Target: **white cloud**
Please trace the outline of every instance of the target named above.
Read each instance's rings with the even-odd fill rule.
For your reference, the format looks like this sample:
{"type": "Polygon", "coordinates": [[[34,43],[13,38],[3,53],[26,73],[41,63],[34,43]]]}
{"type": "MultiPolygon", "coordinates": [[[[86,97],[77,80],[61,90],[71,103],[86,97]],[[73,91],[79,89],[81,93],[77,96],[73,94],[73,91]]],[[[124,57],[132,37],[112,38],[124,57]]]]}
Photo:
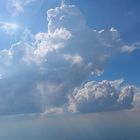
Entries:
{"type": "Polygon", "coordinates": [[[63,108],[59,107],[61,108],[55,107],[54,108],[50,108],[46,109],[46,111],[41,114],[41,117],[45,117],[49,115],[60,115],[64,113],[64,112],[63,108]]]}
{"type": "Polygon", "coordinates": [[[71,34],[69,31],[64,28],[59,28],[61,29],[57,29],[53,32],[45,33],[38,33],[35,37],[36,42],[35,44],[37,47],[36,51],[35,49],[35,54],[39,56],[43,56],[43,57],[49,52],[53,52],[51,51],[57,50],[64,47],[64,42],[70,39],[72,35],[71,34]]]}
{"type": "Polygon", "coordinates": [[[24,7],[37,0],[8,0],[7,5],[7,9],[10,13],[11,11],[13,15],[17,15],[22,12],[24,11],[24,7]]]}
{"type": "Polygon", "coordinates": [[[133,100],[135,92],[135,87],[130,85],[123,85],[123,81],[121,80],[111,81],[103,80],[105,81],[97,82],[95,81],[89,82],[85,84],[81,87],[78,89],[76,89],[71,97],[69,97],[69,110],[72,112],[80,112],[85,113],[94,112],[107,111],[111,111],[125,109],[129,109],[133,107],[133,100]]]}
{"type": "Polygon", "coordinates": [[[64,57],[66,60],[70,61],[74,64],[82,64],[83,62],[83,61],[82,57],[76,54],[77,55],[71,55],[67,54],[69,55],[65,54],[64,57]]]}
{"type": "MultiPolygon", "coordinates": [[[[77,100],[77,96],[81,95],[83,108],[85,106],[88,110],[88,106],[84,103],[88,104],[89,102],[94,103],[94,95],[95,95],[97,99],[102,99],[103,103],[110,101],[116,97],[116,92],[118,92],[121,80],[109,82],[105,81],[105,85],[101,83],[102,87],[104,85],[104,91],[99,87],[99,94],[92,94],[89,90],[85,95],[80,88],[77,94],[69,101],[68,97],[73,93],[74,89],[84,84],[91,75],[91,74],[98,75],[98,76],[102,74],[107,61],[115,54],[120,53],[120,49],[122,45],[119,33],[116,29],[112,28],[108,30],[96,31],[86,25],[86,22],[81,12],[76,6],[72,5],[66,5],[64,4],[59,7],[52,9],[48,10],[47,14],[48,18],[48,32],[40,32],[35,35],[34,39],[35,41],[31,42],[24,40],[14,44],[9,49],[0,51],[0,74],[4,76],[0,83],[0,114],[28,113],[37,112],[47,112],[47,114],[53,112],[60,112],[61,108],[66,108],[67,104],[71,102],[70,108],[75,108],[79,110],[76,106],[80,104],[77,100]],[[105,92],[109,89],[109,93],[105,92]],[[112,89],[112,93],[110,92],[112,89]]],[[[129,93],[125,87],[123,91],[123,89],[119,90],[122,92],[120,97],[116,98],[121,110],[124,106],[124,101],[128,100],[128,103],[130,103],[129,99],[131,99],[129,93]],[[125,92],[129,94],[127,98],[127,94],[123,94],[125,92]]],[[[92,109],[90,105],[89,108],[94,111],[94,108],[92,109]]],[[[100,100],[97,105],[99,106],[100,100]]],[[[92,86],[90,89],[92,90],[92,86]]]]}
{"type": "Polygon", "coordinates": [[[134,43],[130,45],[124,45],[121,49],[122,54],[123,53],[126,52],[131,53],[135,51],[140,49],[140,42],[135,42],[137,43],[134,43]]]}
{"type": "Polygon", "coordinates": [[[17,15],[18,13],[23,11],[23,7],[22,2],[21,0],[8,0],[8,4],[7,7],[9,12],[13,11],[13,15],[17,15]]]}
{"type": "Polygon", "coordinates": [[[0,22],[0,29],[4,31],[6,34],[13,35],[19,28],[19,27],[16,23],[4,22],[0,22]]]}
{"type": "Polygon", "coordinates": [[[60,39],[67,40],[71,38],[72,36],[70,32],[69,30],[68,32],[68,30],[64,28],[59,28],[61,29],[57,29],[53,32],[55,33],[50,33],[50,35],[51,37],[59,39],[60,37],[60,39]]]}

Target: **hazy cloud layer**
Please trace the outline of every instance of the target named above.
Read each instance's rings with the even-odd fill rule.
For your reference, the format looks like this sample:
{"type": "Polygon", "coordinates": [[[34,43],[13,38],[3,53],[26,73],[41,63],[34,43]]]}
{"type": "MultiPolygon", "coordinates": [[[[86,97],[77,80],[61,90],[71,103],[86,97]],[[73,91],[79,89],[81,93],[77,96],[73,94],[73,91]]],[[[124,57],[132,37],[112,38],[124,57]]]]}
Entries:
{"type": "Polygon", "coordinates": [[[113,55],[119,53],[122,43],[118,31],[113,28],[106,30],[96,31],[86,25],[86,22],[80,10],[74,5],[66,5],[62,4],[61,6],[47,11],[48,23],[48,32],[45,33],[41,32],[35,35],[34,42],[21,41],[12,45],[9,49],[0,51],[0,114],[6,114],[29,113],[33,112],[60,113],[67,110],[67,106],[72,111],[86,112],[122,109],[130,108],[132,104],[134,94],[133,87],[129,87],[125,86],[120,88],[120,84],[113,85],[117,82],[116,81],[112,82],[106,81],[99,83],[93,82],[84,85],[90,89],[81,88],[75,94],[75,89],[85,83],[91,75],[100,75],[104,71],[104,67],[109,58],[113,55]],[[94,87],[96,84],[98,93],[96,93],[94,87]],[[102,87],[98,87],[98,83],[102,87]]]}

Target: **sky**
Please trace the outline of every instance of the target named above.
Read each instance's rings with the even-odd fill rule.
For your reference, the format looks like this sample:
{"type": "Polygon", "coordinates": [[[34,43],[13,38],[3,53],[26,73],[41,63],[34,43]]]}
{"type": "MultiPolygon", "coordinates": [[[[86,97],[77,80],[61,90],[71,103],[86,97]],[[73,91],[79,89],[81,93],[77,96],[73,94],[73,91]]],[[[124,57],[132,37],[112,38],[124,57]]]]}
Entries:
{"type": "Polygon", "coordinates": [[[139,110],[140,76],[139,78],[140,65],[139,61],[140,57],[140,38],[139,33],[140,29],[139,25],[140,21],[140,2],[137,0],[108,0],[104,1],[100,0],[67,0],[63,1],[57,0],[1,0],[0,3],[0,85],[0,115],[11,115],[37,113],[46,116],[50,114],[74,114],[78,113],[82,114],[98,112],[104,112],[128,110],[139,110]]]}
{"type": "Polygon", "coordinates": [[[122,140],[126,139],[131,140],[139,139],[140,119],[140,55],[140,1],[138,0],[45,0],[0,0],[0,140],[20,140],[24,139],[45,140],[78,140],[122,140]]]}

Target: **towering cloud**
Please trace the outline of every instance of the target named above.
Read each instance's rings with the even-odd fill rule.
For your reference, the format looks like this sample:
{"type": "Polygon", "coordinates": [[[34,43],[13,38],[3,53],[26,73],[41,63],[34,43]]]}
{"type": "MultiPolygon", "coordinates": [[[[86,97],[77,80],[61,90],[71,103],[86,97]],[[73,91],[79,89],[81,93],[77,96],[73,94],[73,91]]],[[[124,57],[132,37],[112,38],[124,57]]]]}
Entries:
{"type": "Polygon", "coordinates": [[[86,22],[80,10],[75,6],[62,4],[61,6],[47,11],[48,21],[48,32],[40,32],[34,36],[35,41],[29,43],[21,41],[12,45],[10,49],[0,51],[0,114],[13,114],[20,113],[43,112],[63,112],[62,109],[67,110],[67,106],[72,112],[80,111],[81,112],[106,111],[129,108],[132,106],[133,98],[134,94],[133,87],[120,87],[117,81],[104,81],[100,83],[94,82],[84,83],[92,75],[98,75],[102,74],[105,65],[108,59],[114,54],[120,53],[120,48],[122,43],[118,31],[115,29],[96,31],[86,25],[86,22]],[[85,83],[85,87],[78,88],[85,83]]]}

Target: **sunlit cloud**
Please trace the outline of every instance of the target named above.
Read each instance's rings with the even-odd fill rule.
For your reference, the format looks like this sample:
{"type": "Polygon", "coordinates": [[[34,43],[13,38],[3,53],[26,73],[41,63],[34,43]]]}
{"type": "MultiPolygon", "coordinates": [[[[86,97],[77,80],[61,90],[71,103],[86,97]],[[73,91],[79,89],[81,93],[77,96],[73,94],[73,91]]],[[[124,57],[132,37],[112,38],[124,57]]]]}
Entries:
{"type": "Polygon", "coordinates": [[[133,107],[133,103],[134,96],[136,92],[136,88],[134,86],[130,85],[125,85],[123,82],[125,81],[121,79],[120,80],[110,81],[105,80],[100,82],[92,81],[87,83],[78,89],[79,88],[75,89],[75,90],[72,96],[70,97],[69,102],[69,110],[73,112],[77,112],[88,113],[93,112],[112,111],[125,109],[129,109],[133,107]]]}

